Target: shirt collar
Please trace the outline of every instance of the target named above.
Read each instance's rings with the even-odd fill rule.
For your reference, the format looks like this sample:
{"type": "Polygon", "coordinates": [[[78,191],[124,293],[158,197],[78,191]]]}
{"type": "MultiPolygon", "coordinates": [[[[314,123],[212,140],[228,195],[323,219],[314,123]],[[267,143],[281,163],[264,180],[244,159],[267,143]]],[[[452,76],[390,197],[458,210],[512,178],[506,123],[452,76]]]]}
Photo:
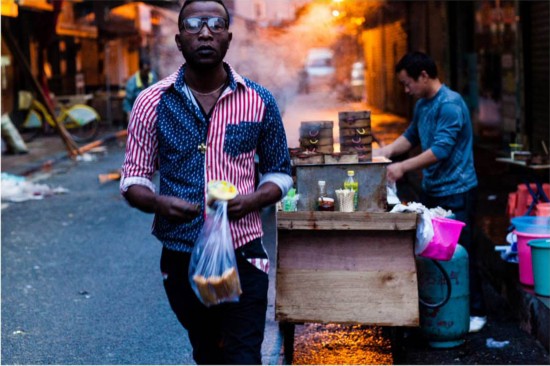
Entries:
{"type": "MultiPolygon", "coordinates": [[[[245,90],[248,89],[244,78],[233,69],[232,66],[225,62],[223,64],[228,74],[229,78],[229,86],[233,92],[238,86],[242,86],[245,90]]],[[[184,91],[185,81],[184,76],[186,68],[186,64],[182,64],[179,69],[177,77],[174,83],[175,88],[180,91],[184,91]]]]}

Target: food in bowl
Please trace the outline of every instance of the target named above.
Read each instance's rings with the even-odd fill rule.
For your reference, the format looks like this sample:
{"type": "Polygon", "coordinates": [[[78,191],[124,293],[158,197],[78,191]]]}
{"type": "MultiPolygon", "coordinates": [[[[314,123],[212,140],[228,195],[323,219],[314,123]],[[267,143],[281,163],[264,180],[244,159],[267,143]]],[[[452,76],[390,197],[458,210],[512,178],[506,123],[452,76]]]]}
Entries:
{"type": "Polygon", "coordinates": [[[218,200],[227,201],[232,199],[236,197],[238,193],[237,188],[233,184],[223,180],[216,180],[208,182],[208,195],[211,200],[218,200]]]}

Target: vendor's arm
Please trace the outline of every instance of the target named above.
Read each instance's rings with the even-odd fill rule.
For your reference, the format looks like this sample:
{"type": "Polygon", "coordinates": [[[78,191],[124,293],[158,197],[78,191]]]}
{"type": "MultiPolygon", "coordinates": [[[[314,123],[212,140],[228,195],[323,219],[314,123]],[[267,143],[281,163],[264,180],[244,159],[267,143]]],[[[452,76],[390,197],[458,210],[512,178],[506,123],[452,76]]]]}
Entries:
{"type": "Polygon", "coordinates": [[[259,172],[262,174],[257,190],[251,194],[245,195],[239,195],[228,203],[228,214],[231,219],[239,219],[249,213],[270,205],[275,203],[283,198],[292,187],[293,183],[291,175],[291,165],[283,123],[275,101],[272,96],[266,107],[266,111],[262,122],[260,135],[256,151],[259,158],[259,172]]]}
{"type": "Polygon", "coordinates": [[[416,105],[415,108],[415,112],[413,116],[411,123],[405,132],[394,141],[390,144],[379,149],[373,150],[373,156],[376,157],[381,156],[389,159],[395,156],[403,154],[409,151],[414,147],[418,145],[420,141],[418,134],[418,118],[416,112],[416,105]]]}
{"type": "Polygon", "coordinates": [[[394,141],[390,144],[383,147],[379,149],[375,149],[373,152],[373,156],[375,157],[382,156],[380,157],[390,158],[397,155],[400,155],[407,152],[411,149],[413,145],[409,141],[408,139],[403,136],[400,136],[394,141]]]}
{"type": "Polygon", "coordinates": [[[387,166],[387,179],[391,181],[396,181],[402,178],[406,172],[415,170],[422,169],[435,163],[439,160],[437,158],[434,154],[431,149],[429,149],[414,157],[405,160],[401,162],[394,163],[387,166]]]}

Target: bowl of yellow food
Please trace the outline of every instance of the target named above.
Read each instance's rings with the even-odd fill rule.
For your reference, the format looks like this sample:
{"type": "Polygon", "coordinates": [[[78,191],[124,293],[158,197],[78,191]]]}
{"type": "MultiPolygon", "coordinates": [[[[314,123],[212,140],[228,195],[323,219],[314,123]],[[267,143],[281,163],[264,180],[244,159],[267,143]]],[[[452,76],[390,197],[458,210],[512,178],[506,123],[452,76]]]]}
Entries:
{"type": "Polygon", "coordinates": [[[214,201],[218,200],[227,201],[232,199],[236,197],[238,193],[237,188],[233,184],[223,180],[215,180],[209,182],[207,189],[209,201],[214,201]]]}

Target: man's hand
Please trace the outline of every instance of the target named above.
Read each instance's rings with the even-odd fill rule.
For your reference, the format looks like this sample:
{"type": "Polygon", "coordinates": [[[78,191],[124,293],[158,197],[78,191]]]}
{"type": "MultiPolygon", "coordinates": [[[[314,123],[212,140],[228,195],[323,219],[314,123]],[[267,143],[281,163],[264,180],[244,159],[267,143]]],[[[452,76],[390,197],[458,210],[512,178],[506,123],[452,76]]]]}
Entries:
{"type": "Polygon", "coordinates": [[[129,187],[124,195],[130,205],[144,212],[157,214],[166,217],[170,220],[176,222],[189,222],[200,214],[200,206],[175,197],[157,195],[148,188],[140,185],[134,185],[129,187]]]}
{"type": "Polygon", "coordinates": [[[402,163],[398,162],[399,163],[394,163],[387,166],[387,179],[392,182],[395,182],[403,177],[406,171],[405,170],[402,163]]]}
{"type": "Polygon", "coordinates": [[[261,208],[258,204],[258,200],[253,195],[238,195],[233,199],[228,202],[228,215],[229,219],[233,220],[237,220],[242,218],[246,215],[261,208]]]}
{"type": "Polygon", "coordinates": [[[156,203],[155,213],[165,217],[169,220],[175,222],[188,222],[197,217],[200,213],[200,205],[196,204],[192,204],[176,197],[166,196],[157,196],[156,203]]]}
{"type": "Polygon", "coordinates": [[[384,148],[380,148],[378,149],[373,149],[373,153],[372,151],[373,157],[383,157],[387,158],[387,156],[385,154],[384,148]]]}

